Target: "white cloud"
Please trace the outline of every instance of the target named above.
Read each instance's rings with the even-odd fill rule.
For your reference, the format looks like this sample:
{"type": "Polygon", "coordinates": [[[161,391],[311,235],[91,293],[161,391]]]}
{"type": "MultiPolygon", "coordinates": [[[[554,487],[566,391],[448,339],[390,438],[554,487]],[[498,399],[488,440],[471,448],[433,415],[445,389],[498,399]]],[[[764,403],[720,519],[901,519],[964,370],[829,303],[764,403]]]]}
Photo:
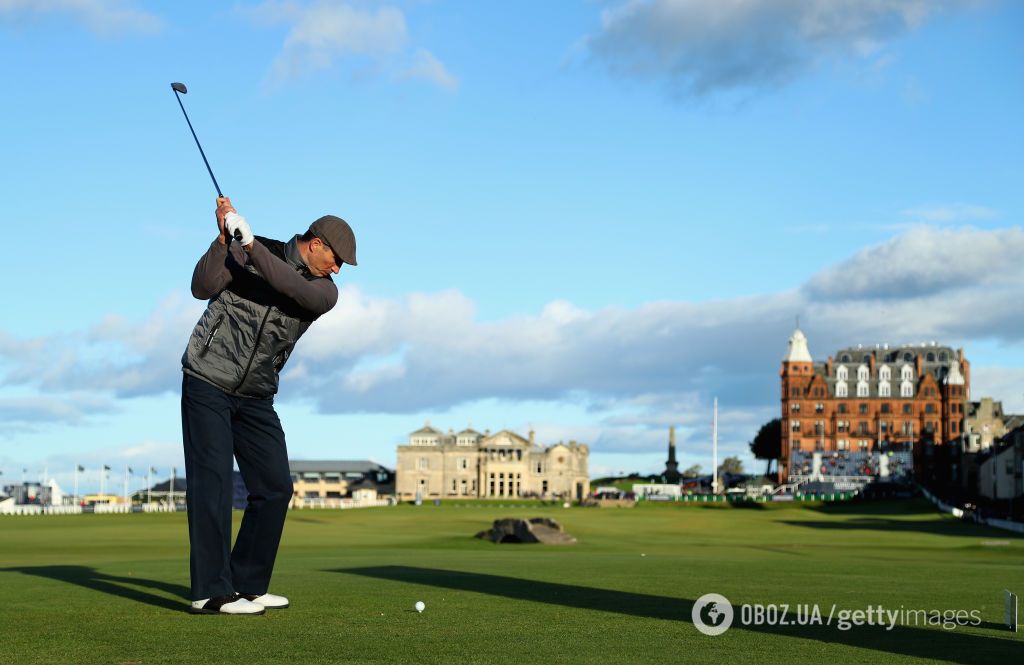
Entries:
{"type": "Polygon", "coordinates": [[[726,91],[752,91],[775,87],[791,81],[825,57],[837,54],[864,58],[876,56],[887,41],[922,24],[932,14],[950,7],[971,4],[968,0],[718,0],[626,0],[603,12],[601,30],[588,38],[590,52],[616,74],[636,79],[665,81],[673,95],[698,97],[726,91]]]}
{"type": "Polygon", "coordinates": [[[398,79],[421,79],[432,83],[444,89],[451,91],[457,90],[459,82],[432,53],[424,49],[417,49],[412,66],[399,74],[398,79]]]}
{"type": "Polygon", "coordinates": [[[455,91],[459,82],[429,50],[419,48],[410,54],[408,29],[404,13],[396,7],[382,6],[372,10],[333,0],[320,0],[309,4],[269,1],[239,11],[259,23],[271,25],[283,24],[289,27],[281,50],[272,63],[270,78],[274,84],[287,83],[345,62],[362,75],[390,73],[397,80],[424,79],[446,90],[455,91]]]}
{"type": "Polygon", "coordinates": [[[9,20],[48,15],[66,15],[84,23],[92,32],[106,36],[115,36],[127,33],[149,34],[159,32],[164,25],[161,18],[136,7],[137,3],[127,0],[0,0],[0,20],[5,18],[9,20]]]}
{"type": "Polygon", "coordinates": [[[969,228],[955,229],[934,229],[926,227],[914,227],[904,234],[884,243],[863,249],[851,258],[816,275],[808,283],[805,290],[811,298],[821,301],[837,301],[868,298],[885,300],[927,296],[952,290],[976,289],[983,285],[1004,282],[1019,274],[1019,257],[1024,250],[1024,233],[1019,227],[986,232],[969,228]]]}
{"type": "MultiPolygon", "coordinates": [[[[722,402],[722,440],[733,443],[722,451],[736,454],[777,408],[777,372],[796,313],[802,316],[813,356],[820,358],[849,344],[935,340],[971,351],[971,341],[1000,340],[1011,347],[1024,341],[1024,313],[1017,306],[1024,268],[1016,259],[1024,250],[1024,231],[1018,228],[989,231],[973,229],[942,230],[922,227],[865,250],[814,276],[799,289],[757,296],[700,302],[653,302],[630,308],[583,309],[563,301],[552,302],[537,313],[495,321],[479,321],[474,303],[457,291],[411,294],[401,298],[377,298],[351,286],[343,286],[338,306],[315,324],[300,342],[283,378],[281,401],[307,400],[323,413],[433,413],[487,398],[510,404],[532,400],[574,404],[588,412],[588,424],[574,436],[604,450],[657,450],[663,447],[667,427],[676,424],[681,448],[705,450],[710,442],[710,403],[716,395],[722,402]]],[[[7,385],[50,398],[84,390],[100,398],[174,392],[180,384],[180,355],[203,303],[171,296],[141,323],[108,316],[89,330],[61,339],[18,339],[0,333],[0,367],[7,385]]],[[[977,387],[998,398],[1019,393],[1014,372],[1003,376],[986,369],[976,374],[977,387]]],[[[554,437],[563,425],[539,423],[536,428],[554,437]]],[[[36,407],[40,421],[50,416],[36,407]]]]}

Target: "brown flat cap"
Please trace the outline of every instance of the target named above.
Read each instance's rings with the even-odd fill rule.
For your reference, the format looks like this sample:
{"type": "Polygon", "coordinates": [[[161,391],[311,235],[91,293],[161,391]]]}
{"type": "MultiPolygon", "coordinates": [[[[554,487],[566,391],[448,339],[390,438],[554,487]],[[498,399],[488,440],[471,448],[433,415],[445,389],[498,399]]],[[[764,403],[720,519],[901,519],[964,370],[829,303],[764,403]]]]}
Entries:
{"type": "Polygon", "coordinates": [[[356,266],[356,242],[354,234],[348,223],[341,218],[331,215],[326,215],[313,222],[309,228],[310,232],[328,244],[341,262],[356,266]]]}

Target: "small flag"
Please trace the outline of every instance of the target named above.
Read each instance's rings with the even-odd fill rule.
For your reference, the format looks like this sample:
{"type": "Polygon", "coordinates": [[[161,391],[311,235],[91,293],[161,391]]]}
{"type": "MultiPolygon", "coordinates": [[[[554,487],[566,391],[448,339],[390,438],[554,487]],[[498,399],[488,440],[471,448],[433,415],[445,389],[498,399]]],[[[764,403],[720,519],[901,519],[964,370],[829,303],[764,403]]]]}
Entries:
{"type": "Polygon", "coordinates": [[[81,465],[76,465],[77,469],[76,467],[77,472],[85,472],[85,467],[81,465]]]}
{"type": "Polygon", "coordinates": [[[133,475],[134,473],[131,467],[127,467],[127,473],[133,475]]]}
{"type": "Polygon", "coordinates": [[[111,467],[107,465],[103,465],[103,470],[106,471],[110,471],[111,469],[111,467]]]}
{"type": "Polygon", "coordinates": [[[150,473],[153,474],[157,474],[158,472],[156,468],[154,467],[150,467],[150,473]]]}

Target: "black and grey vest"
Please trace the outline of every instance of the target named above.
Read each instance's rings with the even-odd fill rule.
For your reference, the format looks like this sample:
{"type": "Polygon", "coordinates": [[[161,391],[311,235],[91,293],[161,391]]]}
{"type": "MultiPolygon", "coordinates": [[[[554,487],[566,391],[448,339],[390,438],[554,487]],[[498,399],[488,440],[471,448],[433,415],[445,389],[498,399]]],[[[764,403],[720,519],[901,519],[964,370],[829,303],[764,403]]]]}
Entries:
{"type": "MultiPolygon", "coordinates": [[[[280,372],[298,340],[317,317],[271,287],[252,265],[240,266],[228,252],[227,265],[232,274],[232,280],[226,288],[210,300],[207,308],[194,329],[182,359],[183,371],[215,385],[231,394],[244,397],[270,398],[277,392],[280,372]]],[[[284,242],[257,236],[257,240],[279,259],[286,260],[284,242]]],[[[319,279],[303,267],[301,273],[307,280],[319,279]]]]}

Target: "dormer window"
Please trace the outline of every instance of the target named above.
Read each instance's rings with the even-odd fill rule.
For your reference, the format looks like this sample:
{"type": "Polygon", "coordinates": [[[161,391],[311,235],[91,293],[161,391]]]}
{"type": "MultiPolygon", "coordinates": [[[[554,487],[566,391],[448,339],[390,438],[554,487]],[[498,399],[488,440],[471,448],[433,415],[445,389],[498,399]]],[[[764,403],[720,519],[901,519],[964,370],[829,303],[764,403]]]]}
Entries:
{"type": "Polygon", "coordinates": [[[836,383],[836,397],[848,397],[848,389],[847,385],[845,381],[840,381],[836,383]]]}
{"type": "Polygon", "coordinates": [[[848,369],[844,366],[839,366],[836,372],[837,380],[842,381],[846,381],[848,378],[848,369]]]}
{"type": "Polygon", "coordinates": [[[867,381],[858,381],[857,386],[857,397],[867,397],[869,394],[869,387],[867,381]]]}
{"type": "Polygon", "coordinates": [[[913,385],[911,381],[906,381],[906,380],[901,383],[901,397],[913,397],[913,385]]]}
{"type": "Polygon", "coordinates": [[[879,371],[879,378],[884,381],[888,381],[891,380],[891,370],[889,366],[882,366],[879,371]]]}
{"type": "Polygon", "coordinates": [[[891,397],[891,389],[889,381],[880,381],[878,389],[879,397],[891,397]]]}
{"type": "Polygon", "coordinates": [[[904,364],[901,368],[901,381],[912,381],[914,376],[913,368],[909,365],[904,364]]]}
{"type": "Polygon", "coordinates": [[[866,365],[862,365],[858,367],[857,373],[857,377],[859,381],[867,381],[869,377],[869,369],[866,365]]]}

